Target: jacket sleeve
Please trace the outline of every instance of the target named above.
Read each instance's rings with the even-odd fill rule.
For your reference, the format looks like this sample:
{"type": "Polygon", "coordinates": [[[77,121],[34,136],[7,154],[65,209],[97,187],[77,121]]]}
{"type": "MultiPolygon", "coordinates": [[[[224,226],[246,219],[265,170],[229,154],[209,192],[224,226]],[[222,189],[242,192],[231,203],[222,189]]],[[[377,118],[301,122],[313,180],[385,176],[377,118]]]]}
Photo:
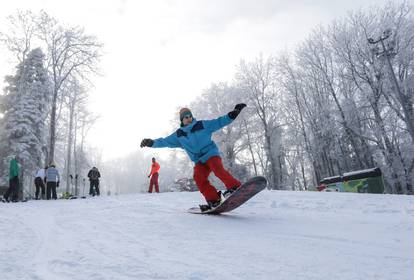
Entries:
{"type": "Polygon", "coordinates": [[[165,147],[172,148],[180,148],[182,147],[178,140],[177,133],[175,132],[170,135],[164,138],[159,138],[154,140],[154,144],[153,144],[152,148],[161,148],[165,147]]]}
{"type": "Polygon", "coordinates": [[[206,129],[211,132],[214,132],[230,124],[233,120],[226,114],[226,115],[220,117],[216,119],[210,120],[204,120],[203,122],[205,129],[206,129]]]}

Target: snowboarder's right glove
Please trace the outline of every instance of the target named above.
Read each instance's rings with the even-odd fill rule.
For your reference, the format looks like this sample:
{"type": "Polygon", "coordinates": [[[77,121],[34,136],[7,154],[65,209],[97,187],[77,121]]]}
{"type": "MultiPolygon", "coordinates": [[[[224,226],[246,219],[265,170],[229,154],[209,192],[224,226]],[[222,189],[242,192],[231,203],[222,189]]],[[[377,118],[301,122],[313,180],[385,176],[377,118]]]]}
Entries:
{"type": "Polygon", "coordinates": [[[242,103],[241,103],[235,106],[234,110],[228,113],[228,115],[230,118],[234,120],[239,114],[244,107],[246,107],[246,104],[242,103]]]}
{"type": "Polygon", "coordinates": [[[140,145],[141,149],[143,147],[152,147],[154,143],[155,142],[151,139],[143,139],[140,145]]]}

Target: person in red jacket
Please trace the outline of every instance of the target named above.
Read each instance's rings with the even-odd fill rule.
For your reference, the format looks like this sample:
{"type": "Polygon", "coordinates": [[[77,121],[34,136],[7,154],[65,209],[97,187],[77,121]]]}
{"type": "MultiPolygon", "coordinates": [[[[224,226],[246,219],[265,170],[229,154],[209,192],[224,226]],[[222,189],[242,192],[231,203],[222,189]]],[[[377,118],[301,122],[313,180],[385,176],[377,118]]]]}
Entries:
{"type": "Polygon", "coordinates": [[[157,163],[155,158],[152,158],[151,172],[150,173],[148,176],[149,179],[151,176],[149,188],[148,192],[151,193],[152,193],[153,186],[155,186],[155,190],[158,194],[159,193],[158,174],[158,173],[160,169],[160,165],[157,163]]]}

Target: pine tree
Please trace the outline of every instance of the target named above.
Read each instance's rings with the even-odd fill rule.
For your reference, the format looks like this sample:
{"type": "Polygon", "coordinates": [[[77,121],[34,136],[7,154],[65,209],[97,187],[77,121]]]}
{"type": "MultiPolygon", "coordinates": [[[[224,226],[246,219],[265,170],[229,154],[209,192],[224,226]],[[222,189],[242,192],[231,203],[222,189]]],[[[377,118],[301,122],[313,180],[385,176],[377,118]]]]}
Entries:
{"type": "MultiPolygon", "coordinates": [[[[4,115],[1,123],[0,136],[0,154],[4,160],[6,155],[16,155],[22,167],[22,173],[30,176],[42,163],[43,156],[46,149],[46,141],[48,133],[46,124],[46,119],[51,90],[49,77],[43,63],[44,61],[44,55],[41,49],[38,48],[31,51],[25,60],[19,64],[15,75],[6,77],[7,85],[4,90],[5,94],[0,97],[1,110],[4,115]]],[[[8,163],[3,160],[3,173],[9,169],[5,168],[8,163]]]]}

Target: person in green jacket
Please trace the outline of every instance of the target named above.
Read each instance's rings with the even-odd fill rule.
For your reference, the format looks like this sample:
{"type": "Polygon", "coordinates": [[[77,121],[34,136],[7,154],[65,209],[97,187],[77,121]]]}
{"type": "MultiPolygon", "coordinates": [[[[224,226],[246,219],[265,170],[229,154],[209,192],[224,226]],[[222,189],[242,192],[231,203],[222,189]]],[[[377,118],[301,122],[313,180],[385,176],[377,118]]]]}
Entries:
{"type": "Polygon", "coordinates": [[[10,159],[9,179],[9,187],[5,194],[3,196],[6,202],[9,202],[9,198],[11,194],[11,201],[13,202],[17,202],[18,200],[18,193],[19,179],[20,169],[16,156],[12,156],[11,161],[10,159]]]}

